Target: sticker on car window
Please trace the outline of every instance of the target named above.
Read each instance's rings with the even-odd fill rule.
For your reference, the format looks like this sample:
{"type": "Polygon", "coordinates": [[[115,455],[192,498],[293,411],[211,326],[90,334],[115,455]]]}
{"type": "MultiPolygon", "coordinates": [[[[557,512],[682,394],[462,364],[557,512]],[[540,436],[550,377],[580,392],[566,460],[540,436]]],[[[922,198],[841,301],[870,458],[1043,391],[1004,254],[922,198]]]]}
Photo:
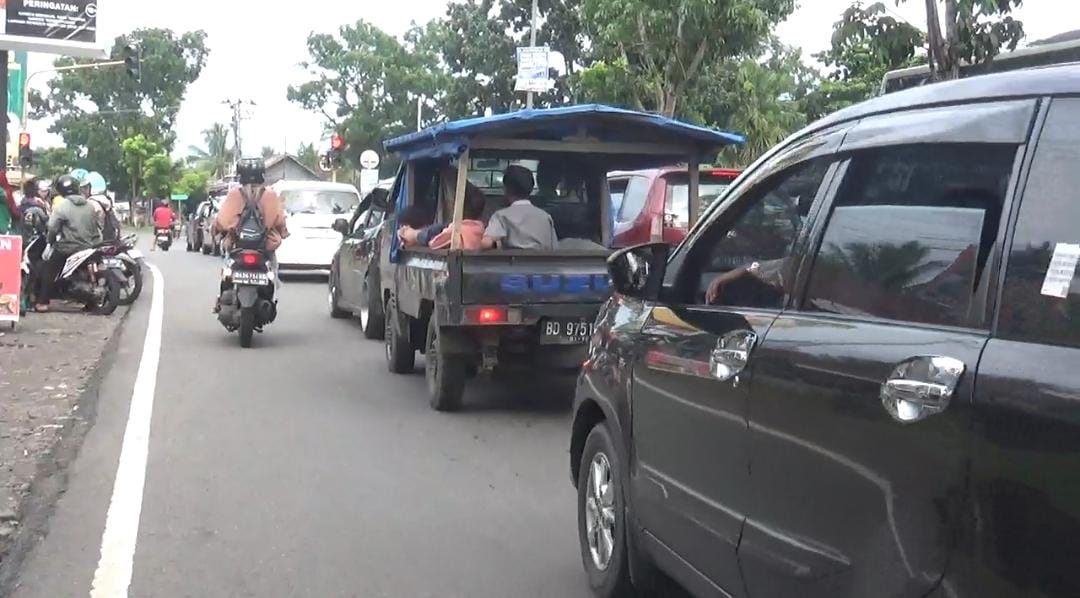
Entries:
{"type": "Polygon", "coordinates": [[[1068,296],[1077,265],[1080,260],[1080,244],[1057,243],[1041,289],[1041,294],[1064,299],[1068,296]]]}

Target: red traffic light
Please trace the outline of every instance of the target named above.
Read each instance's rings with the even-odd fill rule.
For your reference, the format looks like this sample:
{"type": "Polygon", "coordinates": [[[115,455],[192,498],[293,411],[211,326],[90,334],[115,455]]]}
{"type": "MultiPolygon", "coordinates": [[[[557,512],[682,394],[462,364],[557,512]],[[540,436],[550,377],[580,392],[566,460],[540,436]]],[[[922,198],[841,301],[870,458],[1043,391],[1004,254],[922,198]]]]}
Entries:
{"type": "Polygon", "coordinates": [[[336,134],[331,137],[331,149],[339,151],[345,148],[345,139],[340,135],[336,134]]]}
{"type": "Polygon", "coordinates": [[[31,142],[30,134],[25,132],[19,134],[18,143],[19,147],[29,147],[31,142]]]}

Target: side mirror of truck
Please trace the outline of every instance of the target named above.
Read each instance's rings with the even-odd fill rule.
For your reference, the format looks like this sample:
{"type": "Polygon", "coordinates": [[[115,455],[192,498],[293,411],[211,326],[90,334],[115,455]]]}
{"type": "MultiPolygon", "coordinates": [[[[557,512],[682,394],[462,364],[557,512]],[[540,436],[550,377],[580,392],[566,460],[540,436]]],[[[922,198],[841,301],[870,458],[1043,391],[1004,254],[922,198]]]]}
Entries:
{"type": "Polygon", "coordinates": [[[656,242],[630,247],[617,251],[608,258],[608,268],[613,290],[623,295],[644,300],[657,300],[663,283],[670,247],[667,243],[656,242]]]}
{"type": "Polygon", "coordinates": [[[349,226],[348,225],[348,221],[342,218],[337,218],[333,223],[331,228],[335,231],[343,235],[347,235],[349,226]]]}

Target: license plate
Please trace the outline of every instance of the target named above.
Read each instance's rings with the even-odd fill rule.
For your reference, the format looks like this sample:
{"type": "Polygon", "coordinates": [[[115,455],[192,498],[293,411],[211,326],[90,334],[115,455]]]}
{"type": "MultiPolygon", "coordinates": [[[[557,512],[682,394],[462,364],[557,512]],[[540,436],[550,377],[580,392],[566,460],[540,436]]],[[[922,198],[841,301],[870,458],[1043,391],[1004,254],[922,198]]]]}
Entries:
{"type": "Polygon", "coordinates": [[[135,249],[131,249],[127,251],[128,256],[134,259],[142,259],[144,256],[141,250],[135,249]]]}
{"type": "Polygon", "coordinates": [[[540,344],[581,344],[586,343],[593,332],[594,322],[579,318],[547,318],[540,321],[540,344]]]}
{"type": "Polygon", "coordinates": [[[114,269],[123,269],[123,263],[121,259],[115,258],[104,258],[102,262],[105,268],[114,269]]]}
{"type": "Polygon", "coordinates": [[[264,285],[269,283],[269,277],[265,272],[245,271],[238,271],[234,270],[232,273],[232,282],[235,284],[264,285]]]}

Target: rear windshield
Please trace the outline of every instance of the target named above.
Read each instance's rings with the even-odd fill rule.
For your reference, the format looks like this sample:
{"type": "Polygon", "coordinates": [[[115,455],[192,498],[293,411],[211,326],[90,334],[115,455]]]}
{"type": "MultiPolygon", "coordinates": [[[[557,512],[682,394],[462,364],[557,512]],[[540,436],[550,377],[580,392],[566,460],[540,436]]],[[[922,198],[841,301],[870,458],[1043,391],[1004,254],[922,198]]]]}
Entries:
{"type": "Polygon", "coordinates": [[[360,201],[359,195],[348,191],[301,189],[284,190],[280,194],[287,212],[293,214],[332,214],[330,215],[352,213],[360,201]]]}
{"type": "MultiPolygon", "coordinates": [[[[675,226],[687,227],[689,222],[689,175],[676,173],[665,176],[667,187],[665,207],[665,213],[673,215],[675,226]]],[[[734,179],[733,176],[701,173],[699,183],[699,195],[701,199],[701,204],[698,213],[700,214],[710,205],[724,193],[734,179]]]]}

